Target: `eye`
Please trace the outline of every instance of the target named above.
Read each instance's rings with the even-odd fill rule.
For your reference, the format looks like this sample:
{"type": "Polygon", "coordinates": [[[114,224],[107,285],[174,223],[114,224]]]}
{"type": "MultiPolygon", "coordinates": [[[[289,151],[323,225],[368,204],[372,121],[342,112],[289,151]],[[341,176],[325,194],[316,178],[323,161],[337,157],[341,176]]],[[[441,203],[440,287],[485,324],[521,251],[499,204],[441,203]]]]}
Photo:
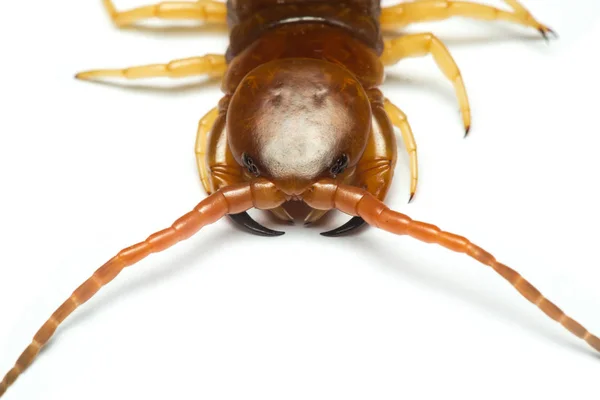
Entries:
{"type": "Polygon", "coordinates": [[[336,175],[341,174],[345,170],[348,165],[349,161],[348,156],[347,154],[342,154],[336,161],[330,169],[330,173],[335,177],[336,175]]]}
{"type": "Polygon", "coordinates": [[[242,160],[244,165],[250,173],[256,176],[260,175],[258,168],[254,163],[253,159],[245,153],[243,153],[242,156],[242,160]]]}

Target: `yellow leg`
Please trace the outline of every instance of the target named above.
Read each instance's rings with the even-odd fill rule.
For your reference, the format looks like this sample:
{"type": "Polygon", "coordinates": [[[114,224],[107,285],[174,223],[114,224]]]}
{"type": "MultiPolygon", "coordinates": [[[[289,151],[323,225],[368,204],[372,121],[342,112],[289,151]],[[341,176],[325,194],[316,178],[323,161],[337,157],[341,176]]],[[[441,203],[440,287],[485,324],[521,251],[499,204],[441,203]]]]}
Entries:
{"type": "Polygon", "coordinates": [[[216,23],[225,24],[227,15],[226,4],[221,2],[207,0],[162,2],[152,5],[144,6],[125,11],[117,11],[111,0],[103,0],[105,7],[114,23],[119,27],[130,26],[141,20],[153,18],[180,20],[196,20],[211,23],[216,23]]]}
{"type": "Polygon", "coordinates": [[[204,56],[175,60],[165,64],[156,64],[140,66],[136,66],[122,69],[104,69],[81,72],[76,75],[76,79],[87,80],[96,78],[115,77],[130,79],[134,79],[160,77],[179,78],[198,75],[205,75],[218,77],[223,75],[227,67],[225,57],[221,55],[210,54],[204,56]]]}
{"type": "Polygon", "coordinates": [[[412,130],[405,114],[387,98],[384,100],[384,107],[387,114],[393,125],[400,130],[409,158],[411,179],[410,188],[410,198],[409,202],[413,199],[416,192],[418,181],[418,169],[417,146],[412,130]]]}
{"type": "Polygon", "coordinates": [[[460,71],[448,49],[436,36],[431,33],[423,33],[404,36],[398,38],[385,40],[385,46],[381,59],[384,65],[392,65],[404,58],[424,56],[431,54],[442,72],[453,83],[459,103],[466,134],[470,131],[471,121],[470,108],[466,89],[460,71]]]}
{"type": "Polygon", "coordinates": [[[547,39],[548,33],[555,34],[550,28],[540,23],[516,0],[504,0],[512,9],[512,11],[506,11],[491,6],[464,1],[440,0],[418,0],[410,3],[403,3],[383,9],[380,20],[383,27],[388,29],[399,28],[414,23],[444,20],[453,17],[463,17],[484,20],[501,20],[518,24],[523,26],[535,28],[547,39]]]}
{"type": "Polygon", "coordinates": [[[209,195],[223,187],[244,181],[244,168],[239,165],[235,160],[228,147],[225,125],[226,113],[217,106],[211,110],[200,120],[197,134],[195,150],[198,170],[204,188],[209,195]]]}
{"type": "Polygon", "coordinates": [[[218,108],[214,107],[200,120],[197,133],[196,145],[195,149],[196,155],[197,165],[202,184],[206,192],[210,195],[212,192],[209,173],[206,159],[208,136],[219,114],[218,108]]]}

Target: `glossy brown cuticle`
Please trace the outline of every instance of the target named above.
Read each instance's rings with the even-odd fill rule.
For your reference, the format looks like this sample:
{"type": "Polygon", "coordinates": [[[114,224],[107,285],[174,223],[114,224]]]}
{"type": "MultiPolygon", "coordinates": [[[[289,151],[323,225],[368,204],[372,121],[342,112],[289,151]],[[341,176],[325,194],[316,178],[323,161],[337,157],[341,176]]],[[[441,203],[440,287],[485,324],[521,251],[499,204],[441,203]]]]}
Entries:
{"type": "MultiPolygon", "coordinates": [[[[378,0],[250,0],[161,2],[120,12],[110,0],[103,1],[112,20],[118,27],[133,26],[146,19],[193,20],[229,27],[230,41],[226,54],[208,54],[162,63],[115,69],[103,69],[81,72],[75,77],[82,80],[116,77],[126,79],[203,76],[222,78],[223,97],[198,123],[195,151],[200,179],[208,196],[169,226],[120,251],[100,267],[69,296],[42,325],[0,383],[0,397],[32,363],[66,318],[125,270],[154,253],[166,250],[226,216],[255,234],[272,237],[284,234],[261,226],[245,212],[252,208],[269,211],[282,220],[289,221],[293,219],[283,206],[289,201],[302,201],[311,208],[304,222],[311,225],[330,210],[338,210],[352,216],[348,223],[324,234],[328,236],[347,234],[365,224],[464,254],[486,266],[506,280],[515,290],[549,317],[600,352],[600,339],[564,312],[515,270],[497,261],[493,255],[464,237],[444,231],[433,224],[413,220],[407,215],[391,210],[383,202],[390,188],[397,159],[397,147],[394,126],[399,129],[409,158],[410,174],[410,199],[415,195],[418,179],[417,145],[407,116],[380,91],[384,78],[384,68],[407,58],[429,56],[454,88],[461,112],[464,132],[470,132],[471,110],[463,76],[449,50],[437,36],[427,32],[401,35],[384,39],[381,28],[395,30],[413,23],[442,20],[457,16],[483,20],[502,20],[535,29],[547,39],[552,30],[539,22],[516,0],[505,0],[510,10],[463,1],[441,0],[405,1],[383,9],[378,0]]],[[[272,262],[266,241],[265,249],[255,251],[260,262],[272,262]]]]}

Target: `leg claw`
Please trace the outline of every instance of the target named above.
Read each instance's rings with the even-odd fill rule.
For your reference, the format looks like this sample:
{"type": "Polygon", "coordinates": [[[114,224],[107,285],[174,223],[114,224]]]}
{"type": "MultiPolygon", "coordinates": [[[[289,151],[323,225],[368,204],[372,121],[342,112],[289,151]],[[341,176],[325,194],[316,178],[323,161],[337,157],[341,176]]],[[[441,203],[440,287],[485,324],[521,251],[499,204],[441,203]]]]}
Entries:
{"type": "Polygon", "coordinates": [[[538,29],[538,30],[543,37],[546,42],[549,42],[550,36],[552,36],[556,39],[558,39],[558,35],[555,31],[548,27],[541,25],[538,29]]]}

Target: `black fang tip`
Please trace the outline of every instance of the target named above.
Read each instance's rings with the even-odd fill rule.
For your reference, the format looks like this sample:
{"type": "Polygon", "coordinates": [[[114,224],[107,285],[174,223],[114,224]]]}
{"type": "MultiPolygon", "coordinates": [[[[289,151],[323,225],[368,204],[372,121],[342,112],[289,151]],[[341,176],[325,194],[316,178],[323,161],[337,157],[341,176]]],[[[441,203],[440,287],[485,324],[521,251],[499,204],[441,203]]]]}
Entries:
{"type": "Polygon", "coordinates": [[[335,229],[326,232],[322,232],[321,235],[328,237],[336,237],[341,236],[356,230],[364,225],[365,225],[365,221],[360,217],[352,217],[348,222],[341,226],[335,229]]]}
{"type": "Polygon", "coordinates": [[[245,228],[248,232],[259,236],[272,237],[280,236],[286,233],[284,232],[272,230],[263,226],[254,220],[249,215],[247,212],[236,214],[230,214],[228,215],[231,220],[239,226],[245,228]]]}

